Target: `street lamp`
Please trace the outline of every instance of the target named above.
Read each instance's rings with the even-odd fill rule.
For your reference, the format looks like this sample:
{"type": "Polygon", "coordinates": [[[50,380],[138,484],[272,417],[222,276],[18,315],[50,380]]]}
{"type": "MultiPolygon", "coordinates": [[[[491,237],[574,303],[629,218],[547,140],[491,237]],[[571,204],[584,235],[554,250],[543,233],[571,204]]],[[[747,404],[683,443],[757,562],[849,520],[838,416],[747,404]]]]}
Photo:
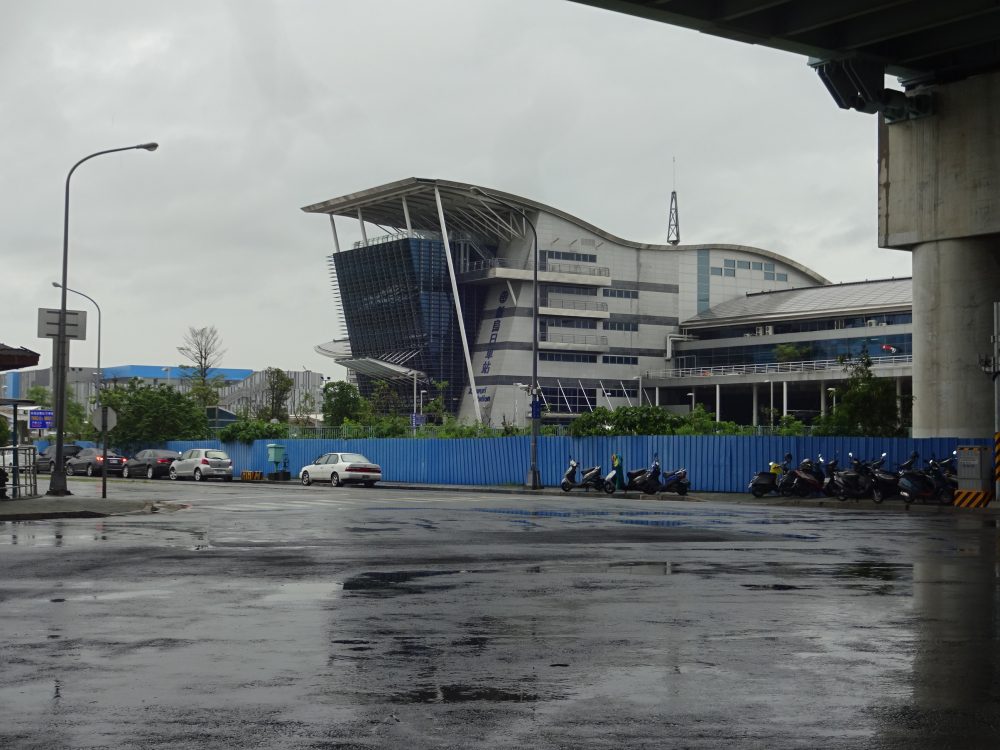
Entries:
{"type": "Polygon", "coordinates": [[[64,443],[66,400],[65,394],[69,363],[69,348],[66,333],[67,292],[68,274],[68,241],[70,182],[74,172],[84,162],[101,155],[136,149],[155,151],[158,147],[158,143],[146,143],[138,145],[105,150],[93,153],[78,161],[68,172],[65,185],[64,214],[64,227],[61,290],[61,303],[53,366],[53,378],[56,433],[56,444],[55,465],[51,474],[48,495],[59,496],[70,495],[67,486],[64,462],[64,443]]]}
{"type": "Polygon", "coordinates": [[[474,194],[493,200],[520,214],[531,229],[534,238],[532,290],[533,295],[532,314],[532,342],[531,415],[530,464],[524,485],[532,489],[542,488],[537,461],[541,414],[538,375],[538,266],[538,236],[536,228],[524,210],[473,185],[469,190],[474,194]]]}
{"type": "Polygon", "coordinates": [[[162,367],[161,369],[165,374],[166,386],[170,388],[170,367],[162,367]]]}
{"type": "Polygon", "coordinates": [[[422,414],[423,404],[424,395],[427,393],[427,390],[421,390],[420,393],[419,410],[419,414],[422,414]]]}
{"type": "Polygon", "coordinates": [[[835,387],[827,388],[827,392],[832,396],[833,405],[832,403],[832,410],[834,413],[836,409],[837,399],[837,391],[835,387]]]}
{"type": "Polygon", "coordinates": [[[695,393],[693,390],[692,392],[687,392],[689,393],[685,394],[691,398],[691,411],[693,412],[695,409],[695,393]]]}
{"type": "MultiPolygon", "coordinates": [[[[98,379],[96,391],[96,406],[101,412],[101,443],[103,447],[103,453],[101,474],[102,478],[102,498],[106,498],[107,460],[107,421],[101,398],[101,392],[103,385],[103,372],[101,366],[101,345],[102,315],[100,306],[92,297],[80,291],[67,287],[66,291],[71,292],[85,298],[95,305],[98,316],[97,339],[97,375],[98,379]]],[[[62,289],[62,285],[57,282],[53,281],[51,286],[62,289]]]]}

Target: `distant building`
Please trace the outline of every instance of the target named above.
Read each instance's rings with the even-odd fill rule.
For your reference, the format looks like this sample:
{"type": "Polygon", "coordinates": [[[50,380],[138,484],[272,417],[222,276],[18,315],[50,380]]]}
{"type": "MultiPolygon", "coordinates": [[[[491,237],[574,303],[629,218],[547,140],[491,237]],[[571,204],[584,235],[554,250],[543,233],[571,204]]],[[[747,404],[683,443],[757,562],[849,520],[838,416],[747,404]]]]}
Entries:
{"type": "Polygon", "coordinates": [[[672,349],[685,337],[685,323],[727,301],[745,298],[748,293],[825,285],[829,281],[791,259],[766,250],[740,245],[653,245],[622,239],[564,212],[527,198],[451,181],[411,178],[307,206],[303,211],[330,215],[335,251],[328,257],[335,302],[341,318],[332,325],[333,340],[315,348],[351,371],[364,395],[370,395],[376,380],[394,380],[403,395],[425,390],[432,399],[443,382],[445,408],[465,419],[524,425],[530,416],[527,388],[532,376],[534,227],[537,231],[538,291],[538,376],[545,419],[563,420],[597,408],[656,402],[656,394],[648,376],[671,366],[672,349]],[[363,239],[349,248],[340,246],[334,216],[359,220],[363,239]],[[369,237],[372,226],[383,233],[369,237]]]}

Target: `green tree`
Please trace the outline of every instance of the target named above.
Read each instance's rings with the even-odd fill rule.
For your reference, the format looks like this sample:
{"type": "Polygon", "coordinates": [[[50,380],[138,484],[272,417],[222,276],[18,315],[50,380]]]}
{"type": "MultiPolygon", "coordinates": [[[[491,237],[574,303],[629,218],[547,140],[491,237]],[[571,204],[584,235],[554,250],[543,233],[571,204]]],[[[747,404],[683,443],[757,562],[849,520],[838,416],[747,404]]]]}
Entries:
{"type": "Polygon", "coordinates": [[[0,445],[7,445],[10,441],[10,427],[7,418],[4,416],[0,415],[0,445]]]}
{"type": "Polygon", "coordinates": [[[207,418],[204,408],[188,394],[180,393],[170,386],[163,385],[151,386],[134,379],[123,387],[108,389],[102,392],[103,403],[113,408],[117,414],[117,424],[110,434],[112,444],[131,449],[152,444],[162,444],[169,440],[199,439],[207,435],[207,418]]]}
{"type": "Polygon", "coordinates": [[[376,417],[395,416],[409,412],[397,390],[386,381],[378,381],[375,385],[370,400],[372,411],[376,417]]]}
{"type": "Polygon", "coordinates": [[[288,435],[288,425],[284,423],[273,423],[259,419],[241,419],[221,429],[218,434],[220,440],[224,442],[240,442],[249,444],[256,440],[269,439],[286,439],[288,435]]]}
{"type": "Polygon", "coordinates": [[[323,397],[322,410],[325,426],[339,426],[349,420],[358,423],[368,423],[367,416],[370,411],[368,403],[361,395],[356,386],[345,381],[327,382],[323,387],[322,393],[323,397]]]}
{"type": "Polygon", "coordinates": [[[294,380],[279,368],[269,367],[264,372],[265,383],[264,387],[265,403],[257,412],[257,418],[266,421],[276,419],[281,423],[287,422],[288,418],[287,401],[294,385],[294,380]]]}
{"type": "MultiPolygon", "coordinates": [[[[865,347],[856,358],[842,358],[845,370],[849,375],[847,383],[836,388],[836,408],[814,421],[814,435],[828,435],[888,437],[905,436],[907,431],[898,414],[895,386],[892,380],[875,376],[871,371],[872,361],[865,347]]],[[[902,406],[907,413],[912,397],[906,397],[902,406]]]]}
{"type": "Polygon", "coordinates": [[[26,398],[35,402],[39,407],[46,408],[50,408],[52,404],[51,392],[49,388],[39,385],[33,385],[26,391],[26,398]]]}

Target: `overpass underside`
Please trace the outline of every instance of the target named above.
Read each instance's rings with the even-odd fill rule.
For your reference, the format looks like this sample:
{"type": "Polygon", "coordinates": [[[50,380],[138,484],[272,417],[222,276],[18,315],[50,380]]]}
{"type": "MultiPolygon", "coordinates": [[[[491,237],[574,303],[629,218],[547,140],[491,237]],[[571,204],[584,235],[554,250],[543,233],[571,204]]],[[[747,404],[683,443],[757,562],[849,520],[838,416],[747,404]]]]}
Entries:
{"type": "Polygon", "coordinates": [[[992,355],[993,303],[1000,300],[1000,71],[930,88],[935,112],[930,116],[892,124],[879,123],[879,244],[883,247],[911,250],[913,254],[913,437],[957,435],[973,437],[992,436],[994,429],[994,384],[982,365],[992,355]]]}

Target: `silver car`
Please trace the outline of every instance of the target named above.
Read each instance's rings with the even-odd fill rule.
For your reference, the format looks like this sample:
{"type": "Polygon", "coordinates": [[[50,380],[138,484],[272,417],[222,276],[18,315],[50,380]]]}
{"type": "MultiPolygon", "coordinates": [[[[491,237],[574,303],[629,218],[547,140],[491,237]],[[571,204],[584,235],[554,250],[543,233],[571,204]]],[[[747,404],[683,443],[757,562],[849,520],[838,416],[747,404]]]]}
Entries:
{"type": "Polygon", "coordinates": [[[233,478],[233,464],[231,459],[224,451],[210,448],[196,448],[184,451],[179,458],[172,463],[169,470],[169,479],[174,480],[189,477],[197,481],[201,481],[216,478],[231,482],[233,478]]]}

